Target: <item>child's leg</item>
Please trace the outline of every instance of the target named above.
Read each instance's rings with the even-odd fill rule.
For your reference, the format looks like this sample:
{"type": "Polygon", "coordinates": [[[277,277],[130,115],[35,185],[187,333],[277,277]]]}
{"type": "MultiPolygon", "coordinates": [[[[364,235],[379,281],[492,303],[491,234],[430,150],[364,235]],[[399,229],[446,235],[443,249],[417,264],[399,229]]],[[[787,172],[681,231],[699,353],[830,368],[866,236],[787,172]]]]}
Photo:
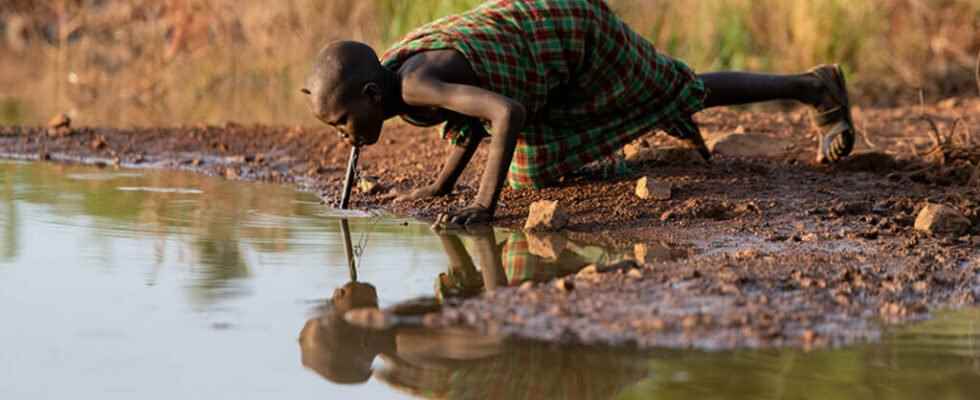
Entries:
{"type": "Polygon", "coordinates": [[[853,150],[855,130],[851,114],[845,79],[842,70],[837,65],[820,65],[803,74],[793,75],[774,75],[737,72],[718,72],[699,75],[704,83],[708,93],[704,102],[704,108],[734,105],[774,100],[795,100],[815,107],[814,122],[822,131],[817,151],[817,161],[821,163],[834,162],[848,155],[853,150]]]}
{"type": "Polygon", "coordinates": [[[703,81],[708,92],[705,102],[705,108],[736,105],[775,100],[794,100],[811,105],[815,105],[823,99],[824,89],[820,81],[812,74],[782,75],[761,74],[740,72],[715,72],[711,73],[700,74],[699,78],[703,81]]]}

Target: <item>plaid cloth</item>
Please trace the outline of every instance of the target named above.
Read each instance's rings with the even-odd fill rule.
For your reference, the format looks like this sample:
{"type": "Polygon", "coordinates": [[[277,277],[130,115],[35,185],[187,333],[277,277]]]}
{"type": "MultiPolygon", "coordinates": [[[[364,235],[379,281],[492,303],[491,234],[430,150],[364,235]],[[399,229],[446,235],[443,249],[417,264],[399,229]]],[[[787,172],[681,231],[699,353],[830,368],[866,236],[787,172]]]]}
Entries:
{"type": "MultiPolygon", "coordinates": [[[[703,108],[704,86],[688,66],[661,53],[618,18],[603,0],[494,0],[468,12],[443,18],[415,30],[385,53],[381,61],[386,67],[396,70],[410,57],[420,52],[453,48],[467,59],[484,88],[511,98],[525,106],[529,117],[518,139],[517,148],[509,170],[508,179],[512,188],[540,188],[556,182],[560,178],[591,162],[610,156],[624,145],[652,130],[661,129],[682,139],[701,134],[690,116],[703,108]]],[[[464,141],[477,129],[487,129],[483,122],[461,117],[446,122],[442,135],[454,143],[464,141]]]]}

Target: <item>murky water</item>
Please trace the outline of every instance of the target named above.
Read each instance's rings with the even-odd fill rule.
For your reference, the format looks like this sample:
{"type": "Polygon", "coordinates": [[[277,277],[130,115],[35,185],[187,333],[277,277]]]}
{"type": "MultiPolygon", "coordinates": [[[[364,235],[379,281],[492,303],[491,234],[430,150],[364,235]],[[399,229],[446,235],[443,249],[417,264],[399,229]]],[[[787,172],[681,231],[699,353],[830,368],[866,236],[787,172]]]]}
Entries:
{"type": "Polygon", "coordinates": [[[46,164],[0,163],[0,399],[104,398],[365,398],[445,397],[454,398],[692,398],[875,398],[942,399],[975,398],[980,391],[980,310],[941,313],[934,320],[890,330],[880,343],[810,353],[794,350],[710,352],[667,350],[644,353],[512,343],[459,330],[435,332],[415,329],[368,330],[348,325],[341,312],[356,306],[390,307],[417,296],[441,299],[472,294],[489,287],[571,273],[588,263],[616,258],[614,252],[571,244],[564,252],[547,256],[548,246],[515,233],[491,232],[462,236],[433,234],[426,226],[409,221],[367,217],[349,218],[351,249],[367,248],[356,265],[356,283],[352,281],[339,220],[312,196],[278,186],[238,183],[186,174],[149,171],[121,171],[46,164]]]}

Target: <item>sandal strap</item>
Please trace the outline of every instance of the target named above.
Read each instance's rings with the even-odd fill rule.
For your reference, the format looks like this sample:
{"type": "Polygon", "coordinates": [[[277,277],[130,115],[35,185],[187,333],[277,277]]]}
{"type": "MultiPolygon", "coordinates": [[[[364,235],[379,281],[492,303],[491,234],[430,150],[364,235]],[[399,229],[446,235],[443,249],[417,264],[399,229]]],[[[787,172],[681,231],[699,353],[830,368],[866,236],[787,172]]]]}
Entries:
{"type": "Polygon", "coordinates": [[[827,131],[823,136],[827,138],[831,138],[844,133],[853,129],[851,125],[847,121],[841,120],[832,126],[832,128],[827,131]]]}
{"type": "Polygon", "coordinates": [[[849,119],[849,109],[845,107],[839,106],[819,112],[813,113],[813,120],[816,125],[820,127],[826,127],[839,122],[847,122],[849,119]]]}

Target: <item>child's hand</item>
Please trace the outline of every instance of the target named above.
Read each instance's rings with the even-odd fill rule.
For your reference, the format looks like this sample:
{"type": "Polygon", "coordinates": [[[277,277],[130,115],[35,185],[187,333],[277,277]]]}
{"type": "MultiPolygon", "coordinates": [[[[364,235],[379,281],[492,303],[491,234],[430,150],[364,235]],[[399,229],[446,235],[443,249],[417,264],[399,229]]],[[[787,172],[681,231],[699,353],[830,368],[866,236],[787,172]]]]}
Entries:
{"type": "Polygon", "coordinates": [[[437,184],[432,184],[398,196],[395,200],[397,202],[412,201],[434,197],[443,196],[447,194],[440,190],[437,184]]]}
{"type": "Polygon", "coordinates": [[[481,206],[471,206],[457,212],[441,214],[436,220],[435,225],[448,229],[461,228],[472,225],[480,225],[489,224],[493,218],[492,213],[489,208],[481,206]]]}

